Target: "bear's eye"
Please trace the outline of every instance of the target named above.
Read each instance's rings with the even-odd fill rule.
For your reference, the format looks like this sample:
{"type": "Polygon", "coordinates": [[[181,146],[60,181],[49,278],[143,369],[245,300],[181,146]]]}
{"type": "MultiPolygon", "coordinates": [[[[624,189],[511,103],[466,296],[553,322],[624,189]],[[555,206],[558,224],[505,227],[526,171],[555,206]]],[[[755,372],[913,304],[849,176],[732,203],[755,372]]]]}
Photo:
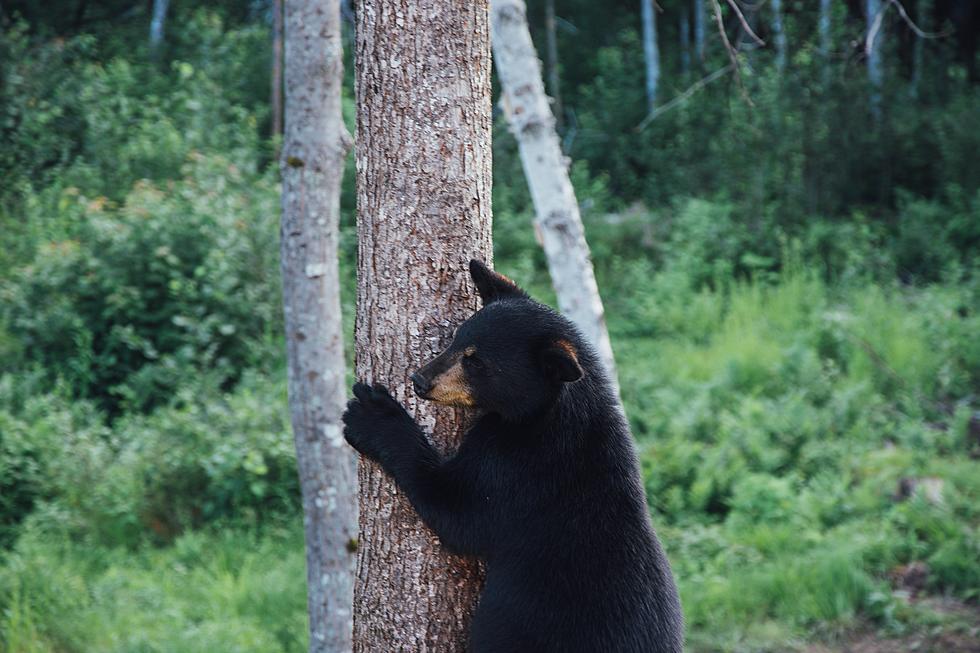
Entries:
{"type": "Polygon", "coordinates": [[[471,369],[476,370],[481,370],[485,368],[484,362],[473,353],[475,352],[467,350],[463,358],[464,364],[471,369]]]}

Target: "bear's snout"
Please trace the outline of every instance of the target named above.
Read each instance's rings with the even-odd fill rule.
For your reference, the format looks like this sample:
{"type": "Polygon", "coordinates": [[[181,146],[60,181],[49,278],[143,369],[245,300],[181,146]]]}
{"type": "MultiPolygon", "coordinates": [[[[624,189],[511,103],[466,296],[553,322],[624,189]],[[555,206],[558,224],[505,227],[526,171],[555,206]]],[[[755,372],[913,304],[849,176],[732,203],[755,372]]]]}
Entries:
{"type": "Polygon", "coordinates": [[[413,384],[414,390],[417,395],[422,398],[426,398],[431,389],[431,381],[425,377],[419,372],[415,372],[410,377],[413,384]]]}

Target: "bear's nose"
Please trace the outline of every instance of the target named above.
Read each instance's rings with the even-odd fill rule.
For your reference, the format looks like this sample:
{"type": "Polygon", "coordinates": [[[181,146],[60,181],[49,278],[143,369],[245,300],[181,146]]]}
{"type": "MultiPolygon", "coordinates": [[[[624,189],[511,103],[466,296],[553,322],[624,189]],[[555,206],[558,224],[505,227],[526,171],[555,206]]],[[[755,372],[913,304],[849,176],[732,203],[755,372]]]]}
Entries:
{"type": "Polygon", "coordinates": [[[427,379],[417,372],[410,375],[416,394],[423,398],[425,398],[428,393],[431,389],[431,383],[427,379]]]}

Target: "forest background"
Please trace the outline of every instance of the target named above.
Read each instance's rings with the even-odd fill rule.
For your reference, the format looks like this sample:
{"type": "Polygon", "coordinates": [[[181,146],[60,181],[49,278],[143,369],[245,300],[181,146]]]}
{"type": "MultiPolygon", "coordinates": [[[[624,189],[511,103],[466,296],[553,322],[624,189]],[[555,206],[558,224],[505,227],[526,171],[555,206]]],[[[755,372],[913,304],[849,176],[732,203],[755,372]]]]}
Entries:
{"type": "MultiPolygon", "coordinates": [[[[654,7],[656,82],[651,94],[650,34],[644,39],[640,2],[531,1],[528,14],[556,107],[612,336],[626,410],[640,447],[651,512],[679,580],[693,651],[821,651],[849,645],[976,651],[980,589],[980,163],[979,6],[969,0],[740,2],[758,44],[722,1],[725,33],[740,53],[739,75],[734,75],[708,0],[664,0],[654,7]]],[[[271,86],[271,3],[262,0],[174,1],[152,31],[153,2],[60,0],[38,3],[3,1],[0,16],[0,651],[304,651],[307,633],[302,521],[286,399],[278,255],[279,186],[271,86]]],[[[497,110],[494,135],[494,245],[496,267],[547,301],[555,302],[514,140],[497,110]]],[[[341,266],[346,333],[352,332],[355,256],[353,159],[349,157],[343,192],[341,266]]],[[[353,66],[348,63],[344,107],[353,133],[353,66]]]]}

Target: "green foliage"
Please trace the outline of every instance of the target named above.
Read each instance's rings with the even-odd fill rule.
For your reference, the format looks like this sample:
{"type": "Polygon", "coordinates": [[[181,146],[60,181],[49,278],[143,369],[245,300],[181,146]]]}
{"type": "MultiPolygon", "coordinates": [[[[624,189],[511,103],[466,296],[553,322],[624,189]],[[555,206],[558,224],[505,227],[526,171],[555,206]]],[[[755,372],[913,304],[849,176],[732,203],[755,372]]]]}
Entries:
{"type": "Polygon", "coordinates": [[[69,653],[95,652],[204,653],[215,651],[242,653],[299,653],[307,649],[306,598],[304,588],[305,567],[301,529],[277,530],[261,535],[243,528],[187,534],[165,549],[144,549],[136,553],[97,544],[82,548],[57,535],[28,532],[0,568],[0,649],[14,653],[57,651],[69,653]]]}
{"type": "MultiPolygon", "coordinates": [[[[815,28],[817,3],[784,2],[791,65],[779,72],[770,48],[744,53],[743,92],[723,77],[639,130],[646,111],[636,8],[573,1],[565,6],[558,38],[565,118],[563,138],[613,338],[626,410],[636,434],[652,512],[678,577],[693,651],[784,651],[860,623],[895,632],[937,622],[893,588],[896,569],[919,562],[928,568],[925,592],[973,602],[980,596],[980,476],[978,456],[980,179],[976,122],[980,95],[963,48],[932,40],[916,78],[909,44],[886,24],[886,74],[876,115],[862,60],[846,50],[864,26],[836,2],[832,52],[825,57],[815,28]]],[[[222,0],[205,8],[173,5],[162,50],[151,56],[146,44],[146,6],[94,3],[51,1],[43,11],[15,1],[12,10],[30,21],[0,24],[0,565],[0,651],[298,651],[306,649],[304,574],[295,455],[285,408],[276,230],[278,191],[268,130],[269,25],[259,4],[222,0]]],[[[500,118],[494,128],[495,263],[541,299],[555,301],[533,226],[534,213],[513,138],[500,118]]],[[[719,44],[709,39],[705,60],[681,70],[676,19],[686,3],[664,2],[660,30],[663,103],[728,61],[719,44]]],[[[341,264],[345,329],[351,333],[356,245],[352,159],[342,189],[341,264]]],[[[755,23],[768,41],[765,8],[755,23]]],[[[347,95],[343,112],[351,125],[354,106],[347,95]]]]}
{"type": "Polygon", "coordinates": [[[73,238],[44,244],[31,264],[17,269],[0,287],[7,335],[19,345],[21,365],[41,365],[53,379],[62,377],[77,396],[97,399],[107,410],[145,410],[165,400],[184,379],[207,372],[218,380],[234,380],[243,368],[256,362],[255,356],[280,323],[279,290],[276,271],[275,188],[270,179],[244,174],[236,165],[223,158],[193,155],[183,170],[184,177],[161,188],[147,182],[138,183],[118,208],[103,197],[88,198],[72,187],[63,191],[58,212],[73,216],[73,238]]]}

